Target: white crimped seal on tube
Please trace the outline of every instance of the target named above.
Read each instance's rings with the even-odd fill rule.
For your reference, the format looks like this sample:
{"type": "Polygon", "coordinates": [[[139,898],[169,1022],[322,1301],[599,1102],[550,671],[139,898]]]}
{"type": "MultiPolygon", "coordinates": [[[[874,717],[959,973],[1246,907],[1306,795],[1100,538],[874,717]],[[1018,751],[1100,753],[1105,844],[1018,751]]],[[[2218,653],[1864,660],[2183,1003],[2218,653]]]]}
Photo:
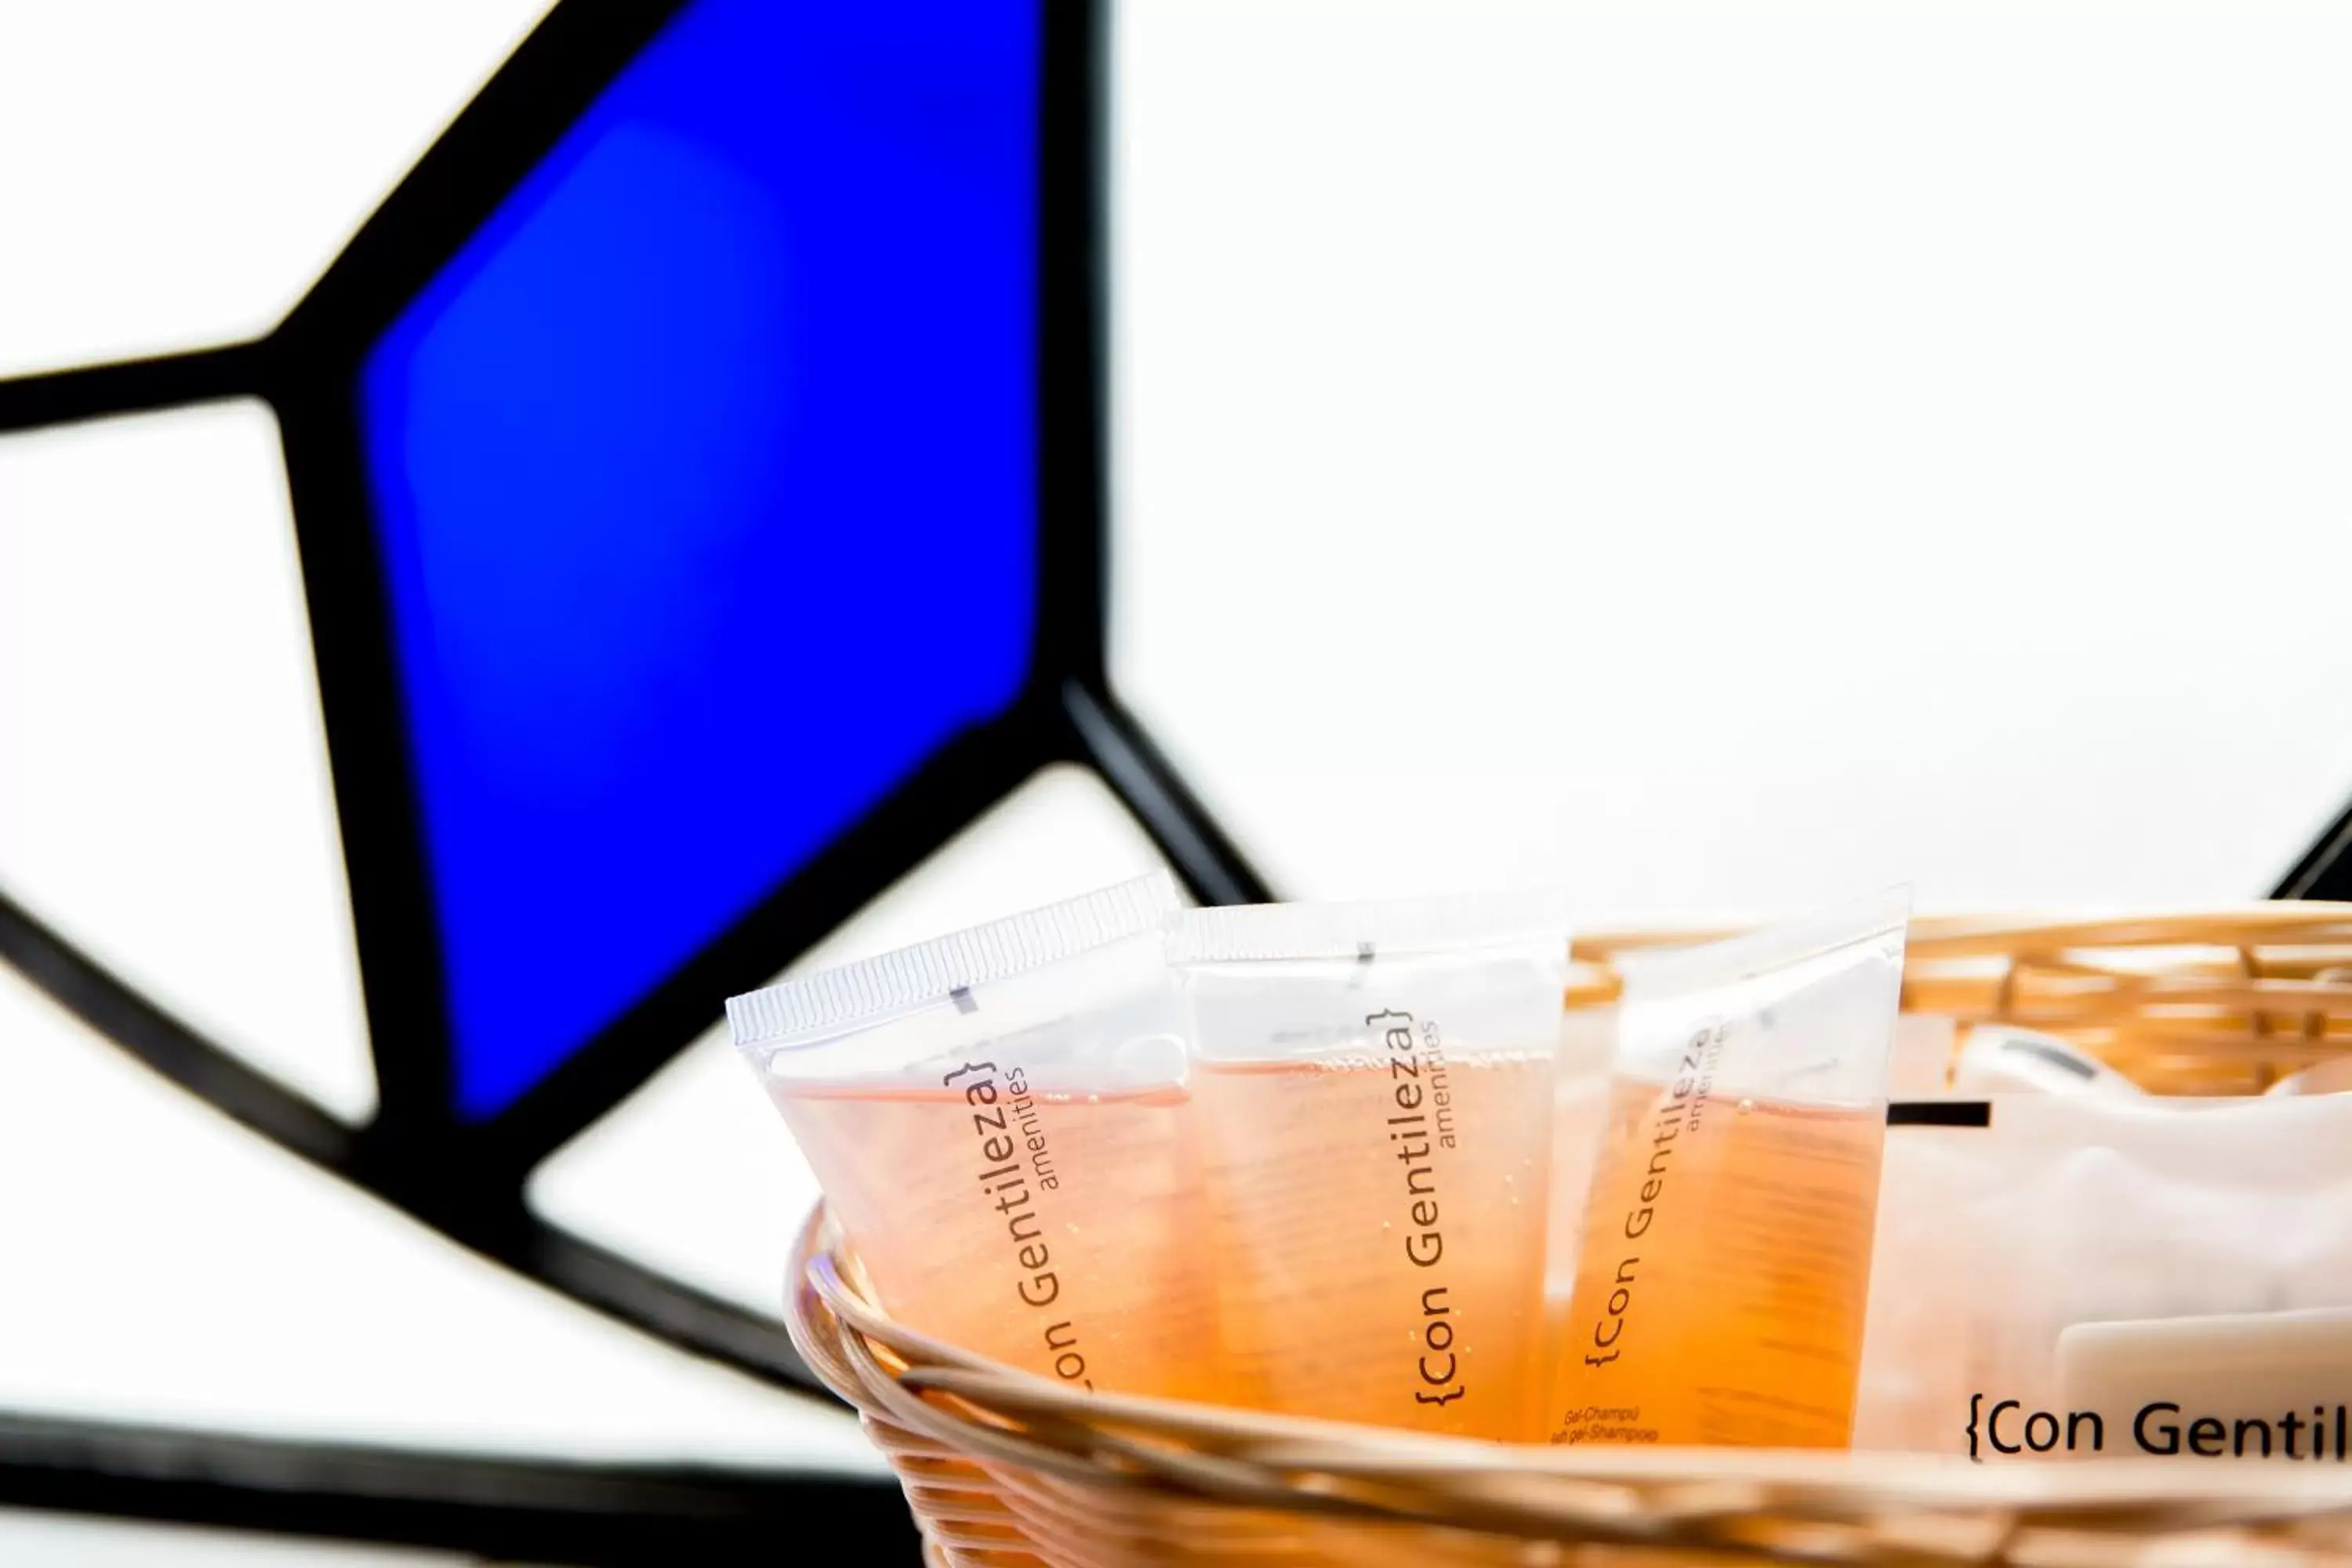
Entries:
{"type": "Polygon", "coordinates": [[[1170,917],[1167,940],[1168,959],[1176,963],[1244,963],[1293,959],[1350,959],[1376,953],[1440,953],[1557,936],[1564,954],[1570,926],[1568,895],[1559,889],[1537,889],[1356,902],[1276,904],[1185,909],[1170,917]]]}
{"type": "Polygon", "coordinates": [[[1164,870],[880,955],[827,969],[728,1000],[727,1012],[732,1039],[739,1048],[786,1046],[918,1007],[1153,931],[1181,904],[1171,876],[1164,870]]]}

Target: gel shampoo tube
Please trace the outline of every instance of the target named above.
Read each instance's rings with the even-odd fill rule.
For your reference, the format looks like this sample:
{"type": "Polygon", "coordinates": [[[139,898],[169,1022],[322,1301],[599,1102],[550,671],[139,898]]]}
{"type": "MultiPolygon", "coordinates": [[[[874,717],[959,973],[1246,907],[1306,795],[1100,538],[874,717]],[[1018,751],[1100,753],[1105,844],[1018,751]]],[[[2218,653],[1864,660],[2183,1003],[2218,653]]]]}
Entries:
{"type": "Polygon", "coordinates": [[[1292,1414],[1502,1439],[1527,1439],[1540,1431],[1543,1276],[1553,1068],[1569,951],[1563,900],[1548,895],[1359,905],[1288,905],[1185,910],[1169,924],[1169,961],[1192,1013],[1195,1099],[1209,1195],[1217,1296],[1236,1403],[1292,1414]]]}
{"type": "Polygon", "coordinates": [[[1909,900],[1906,889],[1725,942],[1621,962],[1624,987],[1608,1124],[1580,1236],[1573,1291],[1553,1362],[1552,1442],[1846,1447],[1852,1438],[1884,1141],[1888,1054],[1899,1003],[1909,900]]]}
{"type": "Polygon", "coordinates": [[[730,1000],[730,1030],[809,1159],[854,1261],[885,1309],[908,1326],[1076,1388],[1174,1397],[1215,1397],[1213,1313],[1201,1256],[1202,1218],[1181,1005],[1161,958],[1160,922],[1179,903],[1164,873],[730,1000]]]}

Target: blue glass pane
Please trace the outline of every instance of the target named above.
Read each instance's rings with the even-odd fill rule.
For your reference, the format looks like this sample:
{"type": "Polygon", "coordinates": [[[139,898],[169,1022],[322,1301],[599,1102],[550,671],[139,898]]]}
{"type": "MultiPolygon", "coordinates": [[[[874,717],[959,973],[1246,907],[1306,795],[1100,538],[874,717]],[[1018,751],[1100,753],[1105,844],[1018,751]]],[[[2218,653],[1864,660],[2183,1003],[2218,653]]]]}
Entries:
{"type": "Polygon", "coordinates": [[[447,981],[461,1110],[477,1118],[499,1110],[816,853],[961,728],[1004,710],[1024,679],[1034,606],[1034,308],[1038,18],[1032,4],[701,1],[667,27],[373,348],[362,372],[363,431],[447,981]]]}

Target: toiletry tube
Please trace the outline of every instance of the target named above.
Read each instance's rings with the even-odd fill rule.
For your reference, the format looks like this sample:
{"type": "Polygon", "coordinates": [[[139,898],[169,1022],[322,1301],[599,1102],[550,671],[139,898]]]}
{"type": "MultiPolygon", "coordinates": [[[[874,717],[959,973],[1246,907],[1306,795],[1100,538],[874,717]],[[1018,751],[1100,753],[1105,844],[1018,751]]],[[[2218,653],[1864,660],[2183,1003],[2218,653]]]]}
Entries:
{"type": "Polygon", "coordinates": [[[1905,1012],[1897,1016],[1889,1061],[1887,1096],[1892,1102],[1949,1098],[1954,1092],[1952,1081],[1959,1051],[1959,1034],[1956,1020],[1947,1016],[1905,1012]]]}
{"type": "Polygon", "coordinates": [[[1181,1006],[1161,959],[1160,922],[1179,902],[1163,873],[730,1001],[731,1031],[810,1161],[854,1258],[886,1310],[910,1327],[1075,1388],[1180,1397],[1215,1397],[1213,1310],[1206,1289],[1181,1006]]]}
{"type": "Polygon", "coordinates": [[[1952,1092],[1964,1099],[2011,1093],[2086,1094],[2138,1099],[2145,1095],[2137,1084],[2064,1039],[2008,1024],[1981,1024],[1970,1028],[1953,1070],[1952,1092]]]}
{"type": "Polygon", "coordinates": [[[1844,1447],[1850,1439],[1864,1328],[1885,1122],[1888,1056],[1899,1000],[1909,895],[1900,889],[1815,917],[1706,946],[1623,959],[1617,1068],[1603,1148],[1582,1230],[1573,1292],[1554,1360],[1549,1435],[1554,1442],[1844,1447]]]}
{"type": "Polygon", "coordinates": [[[1544,1253],[1555,1053],[1561,1029],[1569,940],[1564,899],[1549,893],[1373,904],[1269,906],[1186,910],[1169,924],[1169,962],[1192,1010],[1196,1102],[1213,1215],[1217,1298],[1236,1401],[1277,1412],[1518,1441],[1540,1431],[1544,1253]]]}
{"type": "MultiPolygon", "coordinates": [[[[1610,1121],[1617,1021],[1614,1007],[1581,1006],[1566,1012],[1556,1059],[1546,1263],[1547,1313],[1553,1319],[1563,1321],[1572,1296],[1587,1201],[1610,1121]]],[[[1548,1344],[1557,1338],[1557,1328],[1548,1331],[1548,1344]]]]}

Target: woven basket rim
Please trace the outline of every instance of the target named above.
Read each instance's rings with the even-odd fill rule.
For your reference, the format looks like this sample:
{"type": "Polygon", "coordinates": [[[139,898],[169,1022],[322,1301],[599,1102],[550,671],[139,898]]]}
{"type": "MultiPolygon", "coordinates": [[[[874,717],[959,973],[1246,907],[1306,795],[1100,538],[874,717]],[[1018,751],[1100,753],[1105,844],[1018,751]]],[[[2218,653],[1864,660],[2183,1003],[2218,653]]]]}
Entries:
{"type": "MultiPolygon", "coordinates": [[[[829,1214],[821,1199],[803,1220],[794,1245],[787,1322],[826,1386],[868,1415],[889,1419],[904,1408],[878,1408],[870,1382],[844,1371],[863,1360],[937,1412],[940,1425],[968,1438],[986,1435],[992,1420],[1015,1431],[1040,1416],[1099,1434],[1200,1440],[1243,1450],[1265,1468],[1367,1477],[1538,1476],[1602,1483],[1670,1482],[1802,1487],[1823,1497],[1858,1493],[1923,1508],[1966,1507],[2063,1513],[2160,1500],[2171,1510],[2247,1505],[2301,1512],[2316,1502],[2331,1510],[2352,1506],[2352,1465],[2306,1468],[2225,1459],[2191,1466],[2158,1458],[2108,1458],[1990,1466],[1956,1456],[1839,1450],[1516,1444],[1108,1393],[1079,1393],[1037,1374],[990,1360],[898,1324],[855,1285],[840,1262],[829,1214]]],[[[1106,1472],[1102,1479],[1129,1485],[1138,1478],[1106,1472]]]]}

